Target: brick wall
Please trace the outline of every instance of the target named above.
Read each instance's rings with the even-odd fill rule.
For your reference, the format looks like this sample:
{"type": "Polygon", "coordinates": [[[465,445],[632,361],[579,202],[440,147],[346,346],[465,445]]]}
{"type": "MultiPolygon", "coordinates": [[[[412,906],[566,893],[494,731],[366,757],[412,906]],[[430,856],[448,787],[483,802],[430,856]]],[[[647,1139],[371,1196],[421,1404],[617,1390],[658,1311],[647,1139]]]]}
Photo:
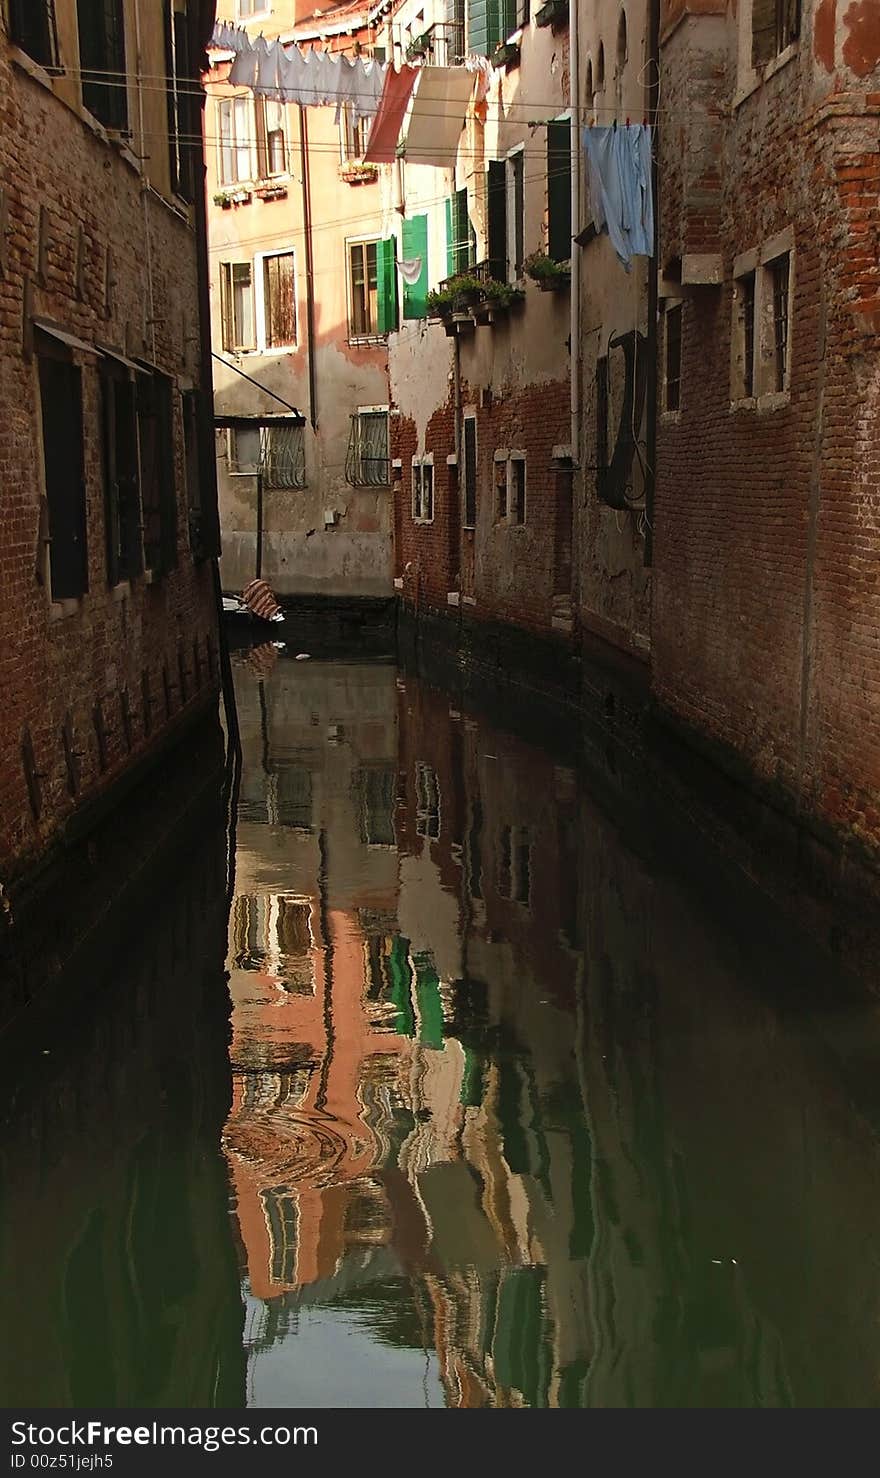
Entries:
{"type": "Polygon", "coordinates": [[[396,575],[403,580],[404,600],[440,611],[449,609],[448,596],[452,591],[477,620],[505,622],[538,635],[552,631],[556,511],[560,485],[552,451],[569,439],[570,398],[567,380],[507,387],[498,395],[487,394],[484,386],[462,382],[463,415],[476,420],[477,456],[476,525],[462,528],[463,470],[446,462],[455,452],[454,412],[452,398],[429,417],[422,445],[414,421],[403,416],[393,418],[393,457],[401,462],[395,492],[397,511],[396,575]],[[496,451],[524,453],[526,466],[526,515],[522,526],[498,517],[497,488],[496,451]],[[413,457],[434,453],[434,520],[428,524],[413,519],[413,457]]]}
{"type": "MultiPolygon", "coordinates": [[[[0,478],[0,692],[0,877],[5,881],[39,853],[78,804],[99,794],[136,758],[151,748],[183,710],[207,700],[217,691],[217,639],[211,563],[193,561],[188,538],[180,395],[174,394],[177,569],[150,584],[143,576],[113,590],[108,586],[98,367],[100,356],[74,349],[72,358],[81,366],[89,592],[66,612],[52,606],[45,578],[37,579],[43,486],[38,365],[22,353],[27,278],[33,282],[33,313],[52,320],[90,345],[105,344],[156,364],[181,387],[198,386],[200,362],[195,235],[186,208],[143,186],[135,153],[108,141],[101,128],[4,40],[0,39],[0,183],[8,211],[0,285],[0,478]],[[41,796],[38,818],[33,813],[22,760],[22,736],[30,731],[41,796]],[[79,775],[77,795],[71,794],[60,729],[69,713],[79,775]],[[40,205],[48,209],[48,253],[44,286],[35,281],[40,205]],[[76,256],[80,227],[86,233],[82,293],[77,293],[76,256]],[[104,283],[109,247],[113,284],[111,308],[106,309],[104,283]],[[94,716],[98,708],[107,734],[103,758],[94,716]],[[123,695],[127,695],[131,731],[126,733],[123,695]],[[145,716],[144,675],[150,692],[145,716]]],[[[155,137],[150,146],[157,161],[166,152],[155,137]]]]}
{"type": "MultiPolygon", "coordinates": [[[[667,287],[682,303],[681,410],[659,416],[653,627],[654,688],[660,703],[813,817],[880,847],[880,747],[877,742],[880,647],[875,629],[880,579],[877,484],[880,378],[878,358],[878,100],[861,84],[842,91],[845,67],[831,74],[812,51],[814,8],[805,3],[800,41],[766,71],[752,73],[734,17],[689,16],[664,40],[662,94],[669,116],[661,137],[661,267],[674,275],[690,252],[718,252],[720,285],[667,287]],[[762,263],[781,243],[792,248],[789,367],[785,390],[775,394],[759,358],[753,396],[744,395],[735,359],[742,299],[733,274],[762,263]],[[719,152],[720,209],[711,213],[689,187],[688,160],[719,152]],[[721,122],[717,100],[690,88],[692,70],[721,79],[731,114],[721,122]]],[[[770,289],[756,333],[773,334],[770,289]]],[[[846,56],[842,21],[836,47],[846,56]]]]}

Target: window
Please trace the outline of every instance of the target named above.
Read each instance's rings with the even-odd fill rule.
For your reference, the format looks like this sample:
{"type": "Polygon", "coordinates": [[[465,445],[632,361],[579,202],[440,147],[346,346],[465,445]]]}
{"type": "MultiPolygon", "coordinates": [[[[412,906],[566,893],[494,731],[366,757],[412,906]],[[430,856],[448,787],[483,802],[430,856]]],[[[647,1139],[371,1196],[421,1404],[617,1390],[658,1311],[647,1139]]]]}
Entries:
{"type": "Polygon", "coordinates": [[[382,336],[397,327],[397,299],[396,242],[394,238],[382,240],[348,242],[349,292],[350,313],[349,318],[350,337],[355,340],[382,336]]]}
{"type": "Polygon", "coordinates": [[[260,335],[261,346],[268,348],[294,347],[297,340],[297,323],[294,260],[294,253],[290,251],[263,255],[262,260],[262,293],[260,335]]]}
{"type": "Polygon", "coordinates": [[[756,304],[756,275],[754,271],[750,271],[735,279],[734,288],[734,353],[733,400],[752,398],[755,394],[755,326],[756,304]]]}
{"type": "Polygon", "coordinates": [[[425,763],[418,761],[415,768],[416,788],[416,834],[432,839],[438,839],[440,832],[440,794],[438,778],[434,769],[425,763]]]}
{"type": "Polygon", "coordinates": [[[86,508],[83,464],[81,371],[56,344],[39,335],[37,345],[42,418],[44,478],[48,528],[50,585],[52,599],[57,601],[80,597],[88,589],[87,564],[86,508]]]}
{"type": "Polygon", "coordinates": [[[508,281],[507,196],[506,167],[504,161],[490,161],[488,165],[487,184],[487,249],[490,276],[498,282],[508,281]]]}
{"type": "Polygon", "coordinates": [[[104,495],[108,582],[112,586],[135,577],[143,568],[137,419],[134,381],[123,366],[108,358],[101,365],[104,495]]]}
{"type": "Polygon", "coordinates": [[[511,458],[509,464],[509,493],[510,513],[513,523],[520,526],[524,525],[526,521],[526,462],[524,456],[516,455],[511,458]]]}
{"type": "Polygon", "coordinates": [[[467,15],[467,51],[491,57],[498,45],[529,20],[529,0],[468,0],[467,15]]]}
{"type": "Polygon", "coordinates": [[[161,373],[142,372],[137,376],[136,399],[143,520],[144,561],[146,568],[156,574],[164,573],[175,567],[177,556],[177,532],[172,381],[161,373]]]}
{"type": "Polygon", "coordinates": [[[388,486],[390,474],[389,419],[387,408],[362,408],[352,415],[349,445],[346,463],[346,481],[352,486],[388,486]]]}
{"type": "Polygon", "coordinates": [[[270,99],[261,99],[259,114],[261,141],[261,151],[260,174],[269,178],[285,174],[288,170],[286,131],[286,104],[270,99]]]}
{"type": "Polygon", "coordinates": [[[499,457],[497,453],[494,462],[496,494],[496,521],[506,521],[508,512],[508,478],[506,458],[499,457]]]}
{"type": "Polygon", "coordinates": [[[625,11],[621,9],[618,26],[617,39],[616,71],[618,78],[622,75],[627,59],[627,24],[625,11]]]}
{"type": "Polygon", "coordinates": [[[412,464],[412,517],[415,522],[432,522],[434,515],[434,477],[433,454],[428,458],[414,458],[412,464]]]}
{"type": "Polygon", "coordinates": [[[605,63],[604,44],[600,41],[598,49],[596,73],[596,88],[597,92],[603,92],[605,84],[605,63]]]}
{"type": "Polygon", "coordinates": [[[172,191],[191,202],[195,197],[195,137],[202,132],[194,96],[196,85],[190,64],[188,22],[185,7],[181,8],[181,0],[164,0],[165,49],[170,181],[172,191]]]}
{"type": "Polygon", "coordinates": [[[524,257],[524,150],[521,149],[508,157],[507,165],[508,173],[508,202],[509,238],[508,253],[513,266],[513,275],[516,280],[521,279],[524,257]]]}
{"type": "Polygon", "coordinates": [[[242,97],[217,100],[217,113],[219,144],[219,180],[222,185],[232,185],[253,180],[255,173],[250,99],[242,97]]]}
{"type": "Polygon", "coordinates": [[[447,273],[448,277],[467,273],[476,262],[476,236],[469,218],[467,188],[458,191],[446,201],[447,273]]]}
{"type": "Polygon", "coordinates": [[[47,68],[57,66],[58,53],[54,0],[11,0],[9,19],[9,38],[24,50],[34,61],[47,68]]]}
{"type": "Polygon", "coordinates": [[[236,15],[238,19],[243,19],[270,14],[272,9],[271,0],[236,0],[236,15]]]}
{"type": "Polygon", "coordinates": [[[311,771],[304,765],[283,763],[278,768],[273,777],[275,784],[275,812],[272,822],[304,832],[311,832],[313,828],[313,780],[311,771]]]}
{"type": "Polygon", "coordinates": [[[396,771],[389,767],[369,767],[354,771],[353,788],[360,838],[366,846],[395,847],[394,821],[396,771]]]}
{"type": "Polygon", "coordinates": [[[548,254],[556,262],[568,261],[572,254],[571,188],[571,123],[567,120],[547,123],[548,254]]]}
{"type": "Polygon", "coordinates": [[[362,161],[366,150],[372,120],[366,117],[354,119],[351,104],[345,102],[342,106],[340,117],[340,157],[342,163],[362,161]]]}
{"type": "Polygon", "coordinates": [[[682,332],[682,303],[667,303],[665,312],[664,353],[664,409],[668,412],[676,412],[680,410],[681,393],[682,332]]]}
{"type": "Polygon", "coordinates": [[[205,558],[212,552],[209,529],[205,524],[202,494],[203,480],[203,459],[201,410],[202,400],[201,391],[191,390],[183,393],[181,398],[184,434],[184,455],[186,498],[190,546],[194,560],[205,558]]]}
{"type": "Polygon", "coordinates": [[[770,262],[767,269],[771,291],[770,298],[772,309],[772,333],[773,389],[777,392],[787,391],[789,374],[789,333],[790,257],[787,253],[770,262]]]}
{"type": "Polygon", "coordinates": [[[127,91],[124,81],[127,75],[124,28],[124,0],[78,0],[78,31],[83,104],[108,129],[124,132],[128,122],[127,91]]]}
{"type": "Polygon", "coordinates": [[[221,289],[222,345],[226,351],[249,351],[256,348],[253,280],[252,263],[221,263],[221,289]]]}
{"type": "Polygon", "coordinates": [[[499,840],[497,877],[498,894],[528,907],[530,899],[531,871],[531,846],[528,828],[504,826],[500,829],[499,840]]]}
{"type": "Polygon", "coordinates": [[[237,474],[253,476],[262,473],[265,488],[301,488],[306,486],[304,427],[298,424],[287,425],[276,423],[268,426],[257,424],[250,426],[239,426],[229,431],[229,470],[237,474]]]}
{"type": "Polygon", "coordinates": [[[752,0],[752,66],[763,65],[785,50],[798,38],[800,30],[801,0],[752,0]]]}
{"type": "Polygon", "coordinates": [[[463,448],[464,472],[464,494],[463,505],[465,526],[471,528],[476,526],[477,470],[477,425],[475,416],[466,416],[464,423],[463,448]]]}

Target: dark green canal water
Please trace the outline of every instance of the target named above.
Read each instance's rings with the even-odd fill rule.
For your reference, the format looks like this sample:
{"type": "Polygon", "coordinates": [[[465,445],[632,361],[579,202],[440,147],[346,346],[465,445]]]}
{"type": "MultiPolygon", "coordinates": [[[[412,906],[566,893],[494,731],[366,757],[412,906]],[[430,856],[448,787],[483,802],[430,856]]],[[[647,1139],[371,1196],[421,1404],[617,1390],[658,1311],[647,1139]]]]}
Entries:
{"type": "Polygon", "coordinates": [[[68,1011],[45,1017],[5,1068],[0,1247],[3,1328],[0,1397],[5,1405],[701,1407],[876,1406],[880,1392],[880,1014],[804,936],[675,836],[664,851],[640,824],[640,813],[560,757],[492,723],[390,663],[295,662],[264,647],[236,663],[244,758],[230,898],[222,828],[204,827],[119,930],[75,1011],[63,965],[53,985],[68,1011]]]}

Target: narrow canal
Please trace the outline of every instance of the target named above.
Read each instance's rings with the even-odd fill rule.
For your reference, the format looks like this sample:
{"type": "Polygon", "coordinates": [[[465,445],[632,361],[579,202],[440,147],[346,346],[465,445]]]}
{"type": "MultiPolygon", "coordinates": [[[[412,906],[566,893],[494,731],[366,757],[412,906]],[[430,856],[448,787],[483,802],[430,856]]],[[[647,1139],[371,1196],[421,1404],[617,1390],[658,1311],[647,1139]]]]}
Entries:
{"type": "Polygon", "coordinates": [[[880,1018],[793,928],[671,850],[664,858],[565,760],[492,723],[388,662],[295,662],[266,646],[236,663],[244,759],[230,899],[220,830],[202,829],[139,918],[130,919],[72,1025],[38,1038],[7,1074],[1,1170],[2,1404],[337,1406],[877,1406],[880,1359],[880,1018]]]}

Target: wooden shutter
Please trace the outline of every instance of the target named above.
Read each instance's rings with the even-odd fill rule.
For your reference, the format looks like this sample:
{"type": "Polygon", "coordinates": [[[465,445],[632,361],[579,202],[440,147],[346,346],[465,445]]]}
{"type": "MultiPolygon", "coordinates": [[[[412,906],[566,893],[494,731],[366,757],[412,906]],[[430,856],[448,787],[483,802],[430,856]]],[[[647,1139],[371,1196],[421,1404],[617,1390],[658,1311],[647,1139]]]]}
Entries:
{"type": "Polygon", "coordinates": [[[469,417],[464,420],[464,482],[465,486],[464,511],[464,522],[466,527],[473,527],[476,523],[477,448],[476,437],[476,421],[474,417],[469,417]]]}
{"type": "Polygon", "coordinates": [[[468,193],[466,187],[456,192],[452,204],[452,257],[454,274],[465,274],[475,261],[476,251],[476,236],[470,221],[468,210],[468,193]]]}
{"type": "Polygon", "coordinates": [[[411,220],[404,220],[402,228],[402,253],[404,261],[421,257],[421,270],[417,281],[411,284],[404,281],[403,290],[403,319],[423,319],[427,312],[426,298],[428,287],[428,215],[420,215],[411,220]]]}
{"type": "Polygon", "coordinates": [[[507,229],[507,193],[506,170],[504,161],[490,161],[488,168],[488,217],[487,242],[490,274],[496,280],[506,283],[508,276],[507,229]]]}
{"type": "Polygon", "coordinates": [[[82,429],[82,395],[80,370],[68,360],[49,353],[40,356],[39,361],[46,499],[48,506],[51,587],[52,599],[59,600],[78,597],[87,589],[87,554],[82,429]]]}
{"type": "Polygon", "coordinates": [[[490,45],[488,23],[489,0],[468,0],[467,17],[467,52],[488,56],[490,52],[490,45]]]}
{"type": "Polygon", "coordinates": [[[10,39],[18,45],[35,61],[45,67],[55,66],[57,59],[57,45],[54,0],[11,0],[9,14],[10,39]]]}
{"type": "Polygon", "coordinates": [[[383,334],[396,330],[398,326],[397,286],[396,277],[396,239],[392,237],[379,241],[376,245],[377,275],[377,332],[383,334]]]}
{"type": "Polygon", "coordinates": [[[83,101],[86,108],[108,128],[123,131],[127,126],[127,103],[126,86],[120,84],[126,76],[126,68],[123,0],[78,0],[78,24],[83,101]]]}
{"type": "Polygon", "coordinates": [[[266,257],[264,261],[264,294],[266,339],[268,347],[277,347],[296,344],[297,331],[293,252],[266,257]]]}
{"type": "Polygon", "coordinates": [[[567,121],[557,121],[547,124],[548,229],[548,251],[551,258],[558,262],[570,260],[572,252],[571,198],[571,124],[567,121]]]}
{"type": "Polygon", "coordinates": [[[776,12],[778,0],[752,0],[752,62],[754,66],[762,65],[775,55],[776,35],[776,12]]]}

